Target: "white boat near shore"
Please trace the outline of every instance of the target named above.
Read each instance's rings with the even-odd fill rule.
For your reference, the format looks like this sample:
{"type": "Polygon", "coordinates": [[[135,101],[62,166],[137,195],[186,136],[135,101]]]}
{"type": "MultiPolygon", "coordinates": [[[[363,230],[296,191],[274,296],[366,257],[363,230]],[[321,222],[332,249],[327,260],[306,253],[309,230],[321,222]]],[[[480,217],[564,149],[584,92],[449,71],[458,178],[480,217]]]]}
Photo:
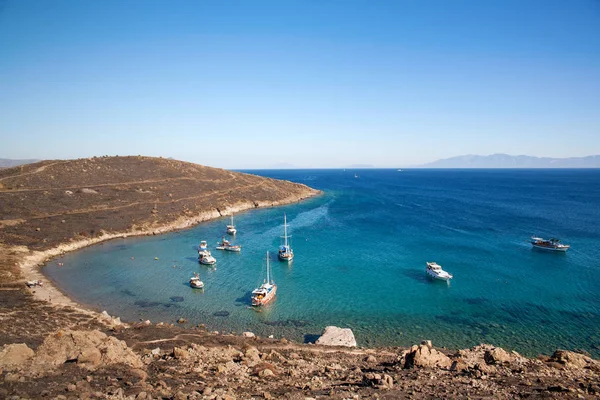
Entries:
{"type": "Polygon", "coordinates": [[[427,263],[426,271],[427,275],[434,279],[442,280],[448,282],[453,278],[453,275],[443,270],[442,267],[435,262],[427,262],[426,265],[427,263]]]}

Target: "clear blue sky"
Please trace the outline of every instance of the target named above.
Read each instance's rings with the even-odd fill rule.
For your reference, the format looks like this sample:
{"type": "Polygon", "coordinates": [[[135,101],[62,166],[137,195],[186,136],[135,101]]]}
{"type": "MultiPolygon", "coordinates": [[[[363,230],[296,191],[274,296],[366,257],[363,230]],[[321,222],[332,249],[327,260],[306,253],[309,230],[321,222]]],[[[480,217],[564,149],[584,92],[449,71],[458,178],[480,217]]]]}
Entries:
{"type": "Polygon", "coordinates": [[[600,154],[600,0],[349,1],[313,0],[178,1],[0,0],[0,158],[74,158],[102,155],[137,154],[170,157],[223,168],[258,168],[286,162],[299,167],[341,167],[357,163],[388,167],[412,165],[458,155],[502,153],[560,157],[600,154]]]}

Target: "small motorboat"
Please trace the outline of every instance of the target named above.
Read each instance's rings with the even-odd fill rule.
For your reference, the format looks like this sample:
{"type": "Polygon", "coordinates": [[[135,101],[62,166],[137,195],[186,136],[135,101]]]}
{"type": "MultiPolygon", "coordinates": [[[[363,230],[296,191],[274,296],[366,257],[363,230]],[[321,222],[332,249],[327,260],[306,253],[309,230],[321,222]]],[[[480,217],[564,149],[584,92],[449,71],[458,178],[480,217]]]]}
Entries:
{"type": "Polygon", "coordinates": [[[191,277],[189,282],[191,287],[193,288],[197,288],[201,289],[204,288],[204,283],[200,280],[199,273],[195,273],[195,274],[192,278],[191,277]]]}
{"type": "Polygon", "coordinates": [[[216,259],[211,255],[210,251],[206,250],[200,250],[198,254],[199,262],[202,264],[209,265],[213,265],[216,263],[216,259]]]}
{"type": "Polygon", "coordinates": [[[199,245],[199,249],[200,251],[205,250],[207,250],[208,246],[206,241],[202,240],[199,245]]]}
{"type": "Polygon", "coordinates": [[[427,266],[426,271],[427,275],[434,279],[443,280],[449,282],[453,277],[451,274],[443,270],[442,267],[435,262],[426,262],[427,266]]]}
{"type": "Polygon", "coordinates": [[[531,243],[534,248],[551,251],[566,252],[571,246],[560,243],[560,240],[556,238],[545,239],[533,236],[531,239],[531,243]]]}
{"type": "Polygon", "coordinates": [[[269,256],[269,252],[267,251],[266,259],[267,265],[267,277],[264,282],[261,286],[252,291],[252,306],[264,306],[269,302],[274,299],[277,290],[277,286],[272,280],[270,274],[269,256]]]}
{"type": "Polygon", "coordinates": [[[234,224],[233,219],[233,213],[231,216],[231,224],[229,225],[227,225],[227,233],[231,235],[235,235],[237,232],[237,231],[234,224]]]}
{"type": "Polygon", "coordinates": [[[236,252],[240,252],[241,250],[241,246],[239,245],[234,245],[228,240],[223,237],[221,241],[217,245],[216,249],[219,250],[223,250],[236,252]]]}

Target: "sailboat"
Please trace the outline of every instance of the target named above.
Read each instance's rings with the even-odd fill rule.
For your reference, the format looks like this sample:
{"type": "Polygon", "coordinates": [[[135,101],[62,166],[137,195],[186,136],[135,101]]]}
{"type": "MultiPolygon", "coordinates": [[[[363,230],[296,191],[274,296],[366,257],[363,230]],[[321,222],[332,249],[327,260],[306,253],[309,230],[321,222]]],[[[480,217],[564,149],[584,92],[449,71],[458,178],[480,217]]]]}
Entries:
{"type": "Polygon", "coordinates": [[[227,233],[231,235],[235,235],[237,231],[234,224],[233,219],[233,213],[231,216],[231,224],[229,225],[227,225],[227,233]]]}
{"type": "Polygon", "coordinates": [[[284,212],[284,234],[283,238],[284,240],[284,244],[279,247],[278,256],[280,260],[284,261],[288,261],[288,262],[292,260],[294,256],[293,251],[290,245],[289,246],[288,238],[292,236],[287,236],[287,224],[286,215],[284,212]]]}
{"type": "Polygon", "coordinates": [[[274,299],[277,290],[277,286],[272,280],[270,275],[269,252],[267,251],[266,255],[267,269],[267,277],[263,284],[258,288],[252,291],[252,306],[261,306],[265,305],[269,302],[274,299]]]}

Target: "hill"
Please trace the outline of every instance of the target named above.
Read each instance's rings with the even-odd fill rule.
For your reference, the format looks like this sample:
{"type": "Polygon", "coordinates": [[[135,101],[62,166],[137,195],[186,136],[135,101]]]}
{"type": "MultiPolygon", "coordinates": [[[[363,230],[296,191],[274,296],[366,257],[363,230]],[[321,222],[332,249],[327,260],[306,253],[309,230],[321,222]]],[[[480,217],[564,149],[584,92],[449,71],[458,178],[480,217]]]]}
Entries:
{"type": "Polygon", "coordinates": [[[246,209],[287,203],[315,195],[317,192],[304,185],[168,159],[144,157],[102,157],[63,161],[46,161],[0,170],[0,240],[15,245],[23,245],[36,250],[48,249],[62,242],[96,238],[116,232],[143,232],[171,224],[188,226],[212,218],[246,209]]]}
{"type": "Polygon", "coordinates": [[[515,156],[504,154],[494,154],[489,156],[471,155],[465,155],[439,160],[419,166],[418,168],[600,168],[600,155],[589,156],[585,157],[561,158],[535,157],[523,155],[515,156]]]}

